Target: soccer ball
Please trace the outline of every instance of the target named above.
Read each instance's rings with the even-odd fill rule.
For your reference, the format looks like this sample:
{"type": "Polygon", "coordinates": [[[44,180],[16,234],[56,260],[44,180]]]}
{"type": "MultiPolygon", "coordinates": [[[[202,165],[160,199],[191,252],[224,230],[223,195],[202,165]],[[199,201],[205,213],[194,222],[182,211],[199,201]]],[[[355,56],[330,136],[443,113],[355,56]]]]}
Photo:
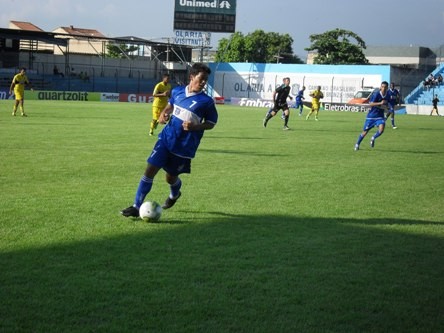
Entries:
{"type": "Polygon", "coordinates": [[[151,222],[153,221],[157,221],[161,218],[162,208],[157,202],[153,201],[146,201],[140,206],[139,210],[139,214],[141,218],[145,221],[151,222]]]}

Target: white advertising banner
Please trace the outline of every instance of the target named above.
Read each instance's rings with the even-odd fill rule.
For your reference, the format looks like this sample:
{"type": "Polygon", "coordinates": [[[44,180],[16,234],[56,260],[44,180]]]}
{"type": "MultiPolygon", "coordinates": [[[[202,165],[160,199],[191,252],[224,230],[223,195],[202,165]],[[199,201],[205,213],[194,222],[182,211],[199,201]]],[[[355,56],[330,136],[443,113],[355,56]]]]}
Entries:
{"type": "Polygon", "coordinates": [[[381,80],[381,75],[365,75],[365,83],[362,75],[344,74],[326,74],[304,73],[290,73],[286,74],[273,72],[217,72],[214,83],[214,89],[215,93],[221,96],[253,99],[272,100],[272,96],[276,87],[281,84],[284,77],[290,77],[291,95],[295,96],[303,85],[306,87],[304,96],[306,101],[312,101],[308,94],[319,86],[324,94],[323,102],[330,102],[345,103],[351,99],[358,90],[362,89],[363,85],[374,87],[379,87],[381,80]]]}

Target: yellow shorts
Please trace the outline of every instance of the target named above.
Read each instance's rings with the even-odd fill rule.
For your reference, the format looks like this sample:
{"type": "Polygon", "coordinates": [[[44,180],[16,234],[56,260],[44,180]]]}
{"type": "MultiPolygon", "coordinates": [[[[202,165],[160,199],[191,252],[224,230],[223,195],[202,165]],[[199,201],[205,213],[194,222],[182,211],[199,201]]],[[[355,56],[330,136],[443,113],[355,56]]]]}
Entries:
{"type": "Polygon", "coordinates": [[[24,90],[22,89],[14,89],[15,100],[20,100],[24,99],[24,90]]]}
{"type": "Polygon", "coordinates": [[[159,107],[153,106],[152,109],[152,114],[153,120],[158,120],[162,111],[163,111],[164,107],[159,107]]]}

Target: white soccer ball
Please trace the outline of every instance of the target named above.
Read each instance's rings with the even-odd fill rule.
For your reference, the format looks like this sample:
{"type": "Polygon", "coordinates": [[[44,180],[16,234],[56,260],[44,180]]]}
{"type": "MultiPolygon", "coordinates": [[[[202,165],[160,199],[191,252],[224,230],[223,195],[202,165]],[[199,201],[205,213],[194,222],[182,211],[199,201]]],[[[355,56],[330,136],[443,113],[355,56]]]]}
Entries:
{"type": "Polygon", "coordinates": [[[157,221],[160,219],[162,212],[162,208],[157,202],[153,201],[146,201],[140,206],[139,210],[139,214],[141,218],[145,221],[157,221]]]}

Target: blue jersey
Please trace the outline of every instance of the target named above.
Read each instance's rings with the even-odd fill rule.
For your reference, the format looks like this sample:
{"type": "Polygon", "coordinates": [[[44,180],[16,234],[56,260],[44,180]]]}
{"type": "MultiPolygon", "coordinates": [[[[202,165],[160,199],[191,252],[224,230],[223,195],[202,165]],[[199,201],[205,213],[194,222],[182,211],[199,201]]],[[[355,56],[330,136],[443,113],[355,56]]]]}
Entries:
{"type": "Polygon", "coordinates": [[[159,135],[159,140],[162,140],[164,144],[171,153],[178,156],[190,159],[194,157],[205,130],[193,131],[185,131],[182,126],[183,121],[190,121],[194,123],[198,123],[207,122],[216,124],[218,119],[218,114],[213,99],[207,95],[202,91],[198,93],[188,93],[188,86],[180,86],[173,89],[169,100],[169,104],[173,105],[174,109],[169,122],[164,128],[159,135]]]}
{"type": "MultiPolygon", "coordinates": [[[[368,119],[376,119],[380,118],[384,119],[385,115],[384,109],[379,106],[373,106],[368,113],[367,118],[368,119]]],[[[388,95],[387,93],[383,96],[380,91],[375,91],[371,96],[369,102],[372,103],[376,103],[380,102],[384,100],[388,100],[388,95]]]]}
{"type": "Polygon", "coordinates": [[[304,98],[304,90],[299,90],[299,91],[295,99],[296,103],[300,104],[304,98]]]}
{"type": "Polygon", "coordinates": [[[400,94],[398,90],[396,89],[389,89],[387,93],[388,97],[388,101],[389,105],[393,107],[398,104],[400,94]]]}

